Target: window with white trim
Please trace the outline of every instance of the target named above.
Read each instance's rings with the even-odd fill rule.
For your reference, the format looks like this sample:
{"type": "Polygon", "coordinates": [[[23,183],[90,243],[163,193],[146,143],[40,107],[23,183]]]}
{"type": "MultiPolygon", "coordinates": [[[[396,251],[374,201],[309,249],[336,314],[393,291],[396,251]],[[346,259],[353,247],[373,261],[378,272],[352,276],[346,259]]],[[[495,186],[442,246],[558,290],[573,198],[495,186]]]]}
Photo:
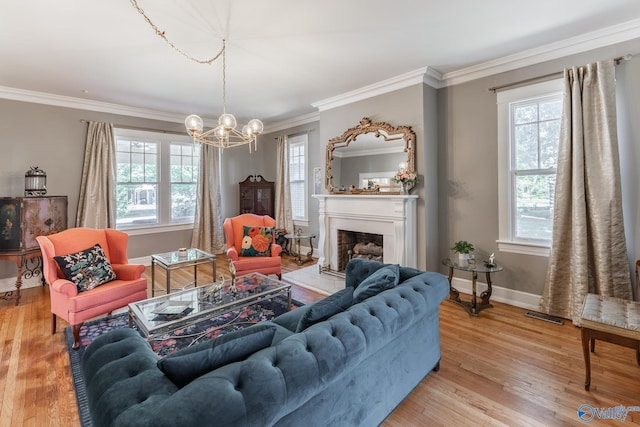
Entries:
{"type": "Polygon", "coordinates": [[[540,255],[547,255],[551,245],[556,171],[562,112],[562,80],[556,80],[514,89],[498,93],[499,149],[499,222],[500,236],[498,242],[501,251],[540,255]]]}
{"type": "Polygon", "coordinates": [[[184,136],[135,130],[115,129],[116,157],[116,225],[118,229],[158,228],[193,224],[195,211],[199,158],[199,147],[193,145],[189,136],[184,136]]]}
{"type": "Polygon", "coordinates": [[[288,138],[289,160],[289,174],[292,210],[292,214],[294,222],[307,222],[307,176],[306,159],[308,136],[305,132],[305,134],[293,136],[288,138]]]}

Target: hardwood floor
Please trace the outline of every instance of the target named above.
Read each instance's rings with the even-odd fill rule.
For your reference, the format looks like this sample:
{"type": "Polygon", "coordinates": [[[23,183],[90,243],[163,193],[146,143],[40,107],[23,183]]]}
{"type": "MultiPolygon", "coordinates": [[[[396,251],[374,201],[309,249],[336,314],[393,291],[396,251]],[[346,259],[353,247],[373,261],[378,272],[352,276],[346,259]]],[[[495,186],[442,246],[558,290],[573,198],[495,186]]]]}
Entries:
{"type": "MultiPolygon", "coordinates": [[[[625,420],[600,420],[596,417],[587,424],[579,420],[577,410],[583,403],[599,409],[620,406],[640,406],[640,371],[633,350],[598,341],[592,360],[592,383],[590,392],[584,391],[584,369],[579,330],[568,322],[561,326],[526,317],[522,309],[494,302],[495,308],[483,311],[480,318],[471,318],[458,306],[445,301],[441,306],[441,336],[442,358],[439,371],[428,375],[383,423],[384,427],[409,426],[474,426],[485,425],[532,426],[593,425],[640,425],[640,412],[629,412],[625,420]]],[[[48,288],[44,287],[24,289],[20,306],[15,307],[12,301],[0,301],[0,426],[79,426],[79,421],[63,332],[66,322],[58,320],[58,333],[51,335],[48,288]]],[[[294,288],[292,297],[308,304],[322,296],[301,288],[294,288]]],[[[218,258],[218,272],[227,272],[226,261],[223,256],[218,258]]],[[[286,258],[283,267],[287,272],[299,267],[286,258]]],[[[199,271],[199,278],[208,274],[204,268],[199,271]]]]}

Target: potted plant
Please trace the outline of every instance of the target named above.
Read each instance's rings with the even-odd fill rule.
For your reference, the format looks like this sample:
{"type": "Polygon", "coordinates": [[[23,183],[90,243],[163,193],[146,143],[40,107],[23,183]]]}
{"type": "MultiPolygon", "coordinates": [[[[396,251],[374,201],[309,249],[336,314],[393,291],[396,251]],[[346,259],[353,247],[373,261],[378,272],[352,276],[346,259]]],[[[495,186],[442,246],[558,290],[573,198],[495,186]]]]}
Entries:
{"type": "Polygon", "coordinates": [[[456,241],[451,248],[454,252],[458,253],[459,259],[459,264],[463,265],[467,265],[469,260],[470,255],[475,249],[474,245],[464,240],[456,241]]]}

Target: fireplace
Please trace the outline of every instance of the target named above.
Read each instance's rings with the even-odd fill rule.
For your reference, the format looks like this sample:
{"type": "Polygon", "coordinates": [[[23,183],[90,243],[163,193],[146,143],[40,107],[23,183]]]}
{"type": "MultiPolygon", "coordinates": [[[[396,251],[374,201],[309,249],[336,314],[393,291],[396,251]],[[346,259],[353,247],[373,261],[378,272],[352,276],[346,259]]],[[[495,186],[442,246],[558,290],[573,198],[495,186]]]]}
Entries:
{"type": "Polygon", "coordinates": [[[346,269],[346,265],[351,258],[361,258],[375,260],[383,262],[384,259],[383,254],[383,235],[347,230],[338,230],[337,237],[337,244],[338,258],[337,271],[342,272],[346,269]]]}
{"type": "Polygon", "coordinates": [[[319,200],[319,236],[318,245],[319,259],[318,263],[321,271],[342,272],[345,264],[339,243],[345,236],[339,237],[340,231],[353,233],[357,236],[372,235],[376,236],[374,244],[381,246],[382,258],[385,263],[392,263],[417,268],[417,244],[416,203],[418,195],[366,195],[322,194],[312,196],[319,200]]]}

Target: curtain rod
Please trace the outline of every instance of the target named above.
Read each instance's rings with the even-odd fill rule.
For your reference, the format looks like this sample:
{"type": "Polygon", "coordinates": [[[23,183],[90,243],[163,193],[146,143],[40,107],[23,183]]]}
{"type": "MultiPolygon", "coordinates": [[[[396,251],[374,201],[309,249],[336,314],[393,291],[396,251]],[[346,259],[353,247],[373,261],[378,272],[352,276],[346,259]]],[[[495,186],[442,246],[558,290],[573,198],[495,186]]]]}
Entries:
{"type": "MultiPolygon", "coordinates": [[[[113,127],[116,128],[130,130],[134,130],[160,133],[177,135],[188,136],[187,132],[181,132],[165,130],[155,129],[150,128],[133,126],[113,124],[113,127]]],[[[88,124],[90,120],[81,119],[80,122],[88,124]]]]}
{"type": "MultiPolygon", "coordinates": [[[[521,80],[497,86],[491,87],[487,90],[494,93],[500,90],[514,86],[527,83],[548,79],[555,77],[560,77],[563,75],[563,71],[559,71],[551,73],[539,76],[521,80]]],[[[620,62],[628,60],[632,58],[631,53],[626,55],[614,58],[615,65],[618,65],[620,62]]]]}

